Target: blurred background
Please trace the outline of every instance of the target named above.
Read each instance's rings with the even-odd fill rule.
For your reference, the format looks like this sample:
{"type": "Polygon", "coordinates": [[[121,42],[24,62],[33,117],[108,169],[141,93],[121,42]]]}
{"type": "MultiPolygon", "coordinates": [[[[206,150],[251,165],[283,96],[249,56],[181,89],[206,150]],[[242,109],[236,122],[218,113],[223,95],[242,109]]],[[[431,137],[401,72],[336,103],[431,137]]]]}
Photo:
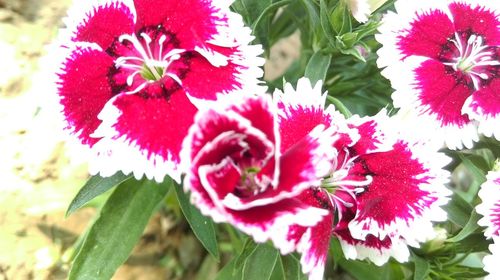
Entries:
{"type": "MultiPolygon", "coordinates": [[[[42,58],[47,54],[47,47],[56,36],[71,0],[0,0],[0,280],[15,279],[66,279],[75,245],[79,242],[79,238],[94,217],[106,195],[65,219],[65,211],[74,196],[88,178],[87,167],[76,150],[64,142],[65,136],[60,127],[47,79],[50,74],[45,69],[42,58]]],[[[180,214],[174,212],[158,214],[152,218],[134,252],[126,264],[119,269],[113,279],[213,279],[220,266],[207,254],[194,236],[180,214]]],[[[266,79],[273,80],[281,75],[289,65],[299,57],[300,41],[298,34],[275,43],[265,67],[266,79]]]]}

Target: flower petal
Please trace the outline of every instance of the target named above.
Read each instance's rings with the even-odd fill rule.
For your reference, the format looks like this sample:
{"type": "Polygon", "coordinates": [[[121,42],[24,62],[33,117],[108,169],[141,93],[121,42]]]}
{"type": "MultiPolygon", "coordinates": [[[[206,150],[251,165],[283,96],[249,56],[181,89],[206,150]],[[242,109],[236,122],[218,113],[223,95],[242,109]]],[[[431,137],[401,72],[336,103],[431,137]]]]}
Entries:
{"type": "Polygon", "coordinates": [[[450,193],[444,186],[448,179],[448,173],[442,169],[450,160],[442,154],[427,151],[422,145],[416,145],[409,146],[406,142],[399,141],[394,146],[393,150],[385,152],[379,152],[362,155],[355,161],[355,165],[351,168],[350,173],[367,175],[372,177],[372,181],[363,192],[357,195],[357,210],[355,218],[349,224],[350,233],[354,238],[364,240],[369,233],[382,240],[388,236],[394,240],[404,238],[407,243],[414,246],[433,237],[435,233],[431,221],[442,221],[446,219],[446,213],[439,207],[447,203],[450,193]]]}
{"type": "Polygon", "coordinates": [[[73,45],[73,48],[69,49],[69,53],[60,70],[58,83],[58,94],[60,98],[60,103],[63,107],[63,114],[67,123],[67,129],[78,136],[79,140],[84,144],[90,146],[94,145],[97,139],[90,136],[96,130],[100,123],[98,116],[106,103],[112,98],[113,94],[111,88],[108,83],[108,75],[110,70],[114,66],[113,59],[94,44],[87,44],[81,43],[73,45]]]}
{"type": "Polygon", "coordinates": [[[361,260],[367,259],[380,266],[388,262],[389,258],[392,257],[401,263],[406,262],[409,260],[410,253],[406,243],[400,239],[392,239],[388,237],[382,240],[379,239],[372,235],[368,235],[365,240],[354,239],[347,230],[342,231],[334,231],[339,240],[346,259],[361,260]]]}
{"type": "MultiPolygon", "coordinates": [[[[132,5],[128,6],[126,2],[118,1],[104,1],[104,3],[95,4],[95,6],[90,10],[85,12],[85,18],[76,21],[76,28],[74,31],[72,39],[74,41],[97,43],[105,51],[121,34],[130,34],[134,31],[135,17],[132,5]]],[[[80,12],[84,12],[84,10],[80,10],[80,12]]],[[[91,2],[98,2],[96,1],[88,1],[91,2]]]]}
{"type": "Polygon", "coordinates": [[[150,179],[154,177],[157,181],[161,182],[166,174],[170,175],[175,181],[180,181],[180,152],[183,140],[187,134],[189,128],[193,121],[196,110],[183,91],[173,92],[169,97],[147,98],[138,94],[120,94],[108,104],[99,117],[103,122],[94,135],[103,138],[96,152],[96,157],[93,170],[99,171],[103,174],[112,174],[120,169],[126,172],[133,172],[138,179],[144,174],[150,179]]]}
{"type": "Polygon", "coordinates": [[[422,13],[411,23],[411,28],[408,30],[401,30],[399,34],[397,44],[402,54],[406,57],[415,55],[419,56],[423,56],[431,58],[437,58],[441,56],[443,48],[442,47],[448,43],[448,39],[453,36],[454,32],[453,24],[445,12],[434,8],[433,10],[422,13]]]}
{"type": "Polygon", "coordinates": [[[484,279],[487,280],[492,280],[499,279],[500,275],[500,267],[498,264],[498,262],[500,254],[500,238],[494,236],[493,241],[494,239],[493,244],[489,244],[489,250],[491,253],[491,255],[487,255],[483,258],[484,270],[489,273],[484,279]]]}
{"type": "Polygon", "coordinates": [[[462,110],[462,112],[467,114],[470,118],[479,122],[478,131],[488,137],[494,136],[497,140],[500,140],[500,78],[491,79],[491,82],[477,91],[470,97],[466,101],[462,110]]]}
{"type": "Polygon", "coordinates": [[[483,183],[478,194],[482,201],[483,202],[476,207],[477,212],[483,216],[478,222],[479,225],[486,227],[485,233],[484,233],[487,238],[495,237],[500,237],[500,171],[488,171],[486,182],[483,183]]]}
{"type": "Polygon", "coordinates": [[[332,121],[332,117],[324,111],[326,95],[321,93],[322,81],[317,82],[315,86],[312,86],[307,78],[298,79],[296,91],[288,82],[284,87],[284,92],[276,90],[273,95],[273,99],[279,109],[279,115],[278,119],[281,138],[281,152],[285,151],[311,132],[317,125],[322,124],[328,127],[332,121]]]}
{"type": "Polygon", "coordinates": [[[486,43],[490,45],[500,45],[500,31],[498,27],[500,24],[500,20],[498,12],[498,4],[494,8],[489,8],[486,2],[490,2],[489,5],[494,4],[489,1],[485,1],[479,5],[476,4],[474,8],[472,4],[461,2],[453,2],[449,4],[449,8],[453,16],[453,21],[456,32],[471,32],[483,37],[486,43]]]}

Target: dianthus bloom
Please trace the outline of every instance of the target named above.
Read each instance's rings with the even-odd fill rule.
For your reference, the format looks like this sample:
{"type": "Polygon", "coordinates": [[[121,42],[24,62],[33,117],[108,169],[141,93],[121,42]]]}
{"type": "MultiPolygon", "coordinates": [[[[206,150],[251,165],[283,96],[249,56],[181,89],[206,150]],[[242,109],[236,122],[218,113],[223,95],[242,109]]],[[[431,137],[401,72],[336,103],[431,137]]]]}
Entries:
{"type": "Polygon", "coordinates": [[[374,117],[353,117],[346,120],[330,107],[324,110],[324,101],[321,97],[320,85],[312,88],[306,80],[300,80],[296,92],[290,87],[285,87],[285,93],[280,96],[285,100],[295,100],[297,107],[307,108],[300,118],[283,119],[280,124],[289,127],[301,127],[300,133],[291,134],[295,139],[289,138],[289,143],[293,143],[305,133],[319,124],[335,127],[337,138],[329,144],[337,150],[329,175],[324,177],[320,184],[312,185],[310,189],[302,193],[299,198],[312,206],[328,210],[329,214],[313,227],[293,225],[286,231],[287,237],[277,245],[284,254],[295,250],[302,254],[301,262],[304,273],[309,273],[310,279],[321,279],[327,257],[330,237],[334,235],[340,240],[346,259],[369,259],[378,265],[383,265],[392,256],[401,262],[407,261],[409,257],[408,245],[418,247],[420,243],[433,237],[434,233],[432,222],[446,220],[446,212],[439,207],[447,203],[450,192],[444,186],[448,178],[449,173],[442,169],[449,161],[447,157],[435,151],[427,151],[423,145],[402,139],[399,134],[391,131],[397,128],[396,124],[382,112],[374,117]],[[303,100],[308,100],[306,105],[303,100]]]}
{"type": "Polygon", "coordinates": [[[486,227],[484,234],[487,238],[493,239],[493,243],[489,248],[492,255],[485,256],[483,260],[484,266],[484,270],[490,274],[485,279],[499,279],[500,275],[500,269],[498,266],[500,255],[500,169],[500,164],[497,162],[496,170],[488,172],[486,182],[482,184],[479,193],[482,203],[477,206],[476,209],[479,214],[483,215],[483,218],[478,221],[479,225],[486,227]]]}
{"type": "Polygon", "coordinates": [[[76,2],[66,19],[67,29],[62,32],[57,43],[61,59],[58,67],[57,90],[67,128],[83,144],[91,148],[95,157],[91,164],[91,172],[107,176],[119,170],[126,173],[133,172],[136,177],[146,176],[161,181],[166,174],[180,182],[180,152],[183,141],[197,111],[197,102],[216,99],[218,93],[224,94],[244,89],[254,90],[262,73],[259,68],[263,63],[263,59],[257,56],[262,52],[260,46],[250,46],[250,29],[243,26],[241,17],[229,10],[230,1],[190,0],[185,1],[111,0],[93,0],[76,2]]]}
{"type": "Polygon", "coordinates": [[[381,73],[390,80],[395,91],[392,96],[395,107],[414,109],[421,126],[431,125],[431,137],[438,137],[450,148],[472,147],[474,141],[478,140],[477,129],[482,134],[500,139],[500,23],[499,6],[497,1],[478,0],[462,1],[427,0],[418,1],[400,0],[395,3],[396,12],[389,12],[384,18],[376,38],[383,46],[378,52],[378,65],[385,68],[381,73]]]}
{"type": "MultiPolygon", "coordinates": [[[[307,204],[298,199],[298,195],[310,186],[319,184],[321,179],[331,168],[331,159],[336,154],[334,148],[327,144],[335,137],[321,125],[310,131],[294,144],[282,150],[283,140],[278,130],[277,119],[277,108],[268,95],[250,96],[229,95],[221,98],[216,102],[207,102],[205,108],[198,112],[183,145],[182,159],[186,172],[184,183],[185,190],[191,192],[191,201],[200,209],[202,213],[211,217],[217,222],[227,222],[251,236],[259,243],[271,239],[278,243],[276,232],[281,232],[292,224],[307,226],[315,225],[328,211],[307,204]]],[[[283,132],[292,134],[297,132],[291,129],[283,132]]]]}

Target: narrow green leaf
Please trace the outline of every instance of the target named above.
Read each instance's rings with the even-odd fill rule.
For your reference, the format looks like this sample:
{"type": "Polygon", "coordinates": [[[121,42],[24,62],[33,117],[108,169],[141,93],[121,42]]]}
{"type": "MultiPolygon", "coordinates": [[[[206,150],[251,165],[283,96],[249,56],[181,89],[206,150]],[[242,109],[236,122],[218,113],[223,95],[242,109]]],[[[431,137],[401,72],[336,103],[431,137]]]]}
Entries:
{"type": "Polygon", "coordinates": [[[428,275],[430,271],[430,265],[428,261],[414,254],[413,253],[412,257],[415,267],[413,280],[424,280],[428,275]]]}
{"type": "Polygon", "coordinates": [[[259,244],[256,249],[247,259],[244,265],[243,270],[243,279],[248,280],[268,280],[271,276],[277,261],[279,255],[276,249],[266,244],[259,244]]]}
{"type": "Polygon", "coordinates": [[[443,209],[447,212],[449,220],[463,229],[469,220],[472,210],[472,206],[459,195],[455,193],[450,200],[447,205],[443,206],[443,209]]]}
{"type": "Polygon", "coordinates": [[[214,227],[213,223],[211,219],[202,215],[201,212],[190,203],[187,195],[178,184],[174,183],[174,186],[179,203],[182,211],[185,217],[192,229],[195,236],[199,239],[202,244],[213,257],[218,261],[220,260],[219,250],[214,227]]]}
{"type": "Polygon", "coordinates": [[[103,207],[98,218],[90,229],[80,251],[76,257],[69,275],[69,279],[90,279],[94,280],[103,279],[110,279],[120,265],[126,261],[130,253],[140,237],[153,212],[162,201],[169,189],[169,184],[159,184],[149,181],[139,182],[130,180],[118,186],[103,207]]]}
{"type": "Polygon", "coordinates": [[[478,221],[481,217],[480,215],[476,213],[475,209],[473,209],[469,219],[467,223],[458,234],[446,240],[448,242],[458,242],[462,240],[468,236],[473,233],[479,228],[478,221]]]}
{"type": "Polygon", "coordinates": [[[320,21],[323,32],[328,41],[332,47],[335,47],[335,36],[337,35],[333,29],[330,23],[329,16],[329,10],[325,0],[320,0],[320,21]]]}
{"type": "Polygon", "coordinates": [[[321,36],[321,25],[318,4],[311,0],[303,0],[301,1],[308,14],[309,21],[311,25],[311,31],[312,29],[316,38],[320,38],[321,36]]]}
{"type": "Polygon", "coordinates": [[[239,270],[244,264],[248,257],[257,249],[257,244],[251,239],[253,238],[247,238],[243,247],[243,248],[238,256],[236,257],[235,262],[234,269],[235,269],[239,270]]]}
{"type": "Polygon", "coordinates": [[[482,252],[487,251],[489,246],[490,242],[489,240],[485,239],[483,233],[479,232],[478,233],[474,233],[469,235],[465,238],[460,241],[461,242],[454,243],[454,249],[456,253],[461,253],[482,252]]]}
{"type": "Polygon", "coordinates": [[[480,156],[470,155],[466,157],[461,153],[458,154],[458,155],[467,169],[471,172],[474,177],[474,179],[478,181],[479,183],[483,183],[486,179],[485,176],[485,171],[482,170],[487,168],[489,167],[483,157],[480,156]],[[481,165],[484,168],[480,168],[481,165]]]}
{"type": "Polygon", "coordinates": [[[243,280],[243,274],[242,276],[243,271],[241,269],[237,270],[234,269],[234,265],[236,259],[234,258],[219,271],[215,279],[216,280],[243,280]]]}
{"type": "Polygon", "coordinates": [[[330,103],[334,105],[337,110],[341,113],[347,118],[351,117],[352,115],[352,114],[349,110],[341,101],[334,97],[329,95],[327,95],[327,99],[330,103]]]}
{"type": "Polygon", "coordinates": [[[289,280],[298,280],[307,279],[307,277],[303,274],[301,270],[301,266],[299,260],[298,260],[291,255],[284,255],[286,256],[281,256],[281,261],[284,271],[284,278],[282,279],[289,280]]]}
{"type": "Polygon", "coordinates": [[[110,177],[106,177],[104,178],[98,175],[93,176],[88,180],[75,197],[70,204],[66,212],[66,218],[94,198],[98,196],[107,191],[113,187],[131,178],[131,175],[125,175],[121,172],[117,172],[117,173],[110,177]]]}
{"type": "Polygon", "coordinates": [[[312,85],[314,85],[320,80],[324,82],[326,77],[327,72],[331,62],[332,54],[324,54],[320,51],[314,53],[310,59],[306,67],[305,72],[305,76],[310,79],[312,85]]]}

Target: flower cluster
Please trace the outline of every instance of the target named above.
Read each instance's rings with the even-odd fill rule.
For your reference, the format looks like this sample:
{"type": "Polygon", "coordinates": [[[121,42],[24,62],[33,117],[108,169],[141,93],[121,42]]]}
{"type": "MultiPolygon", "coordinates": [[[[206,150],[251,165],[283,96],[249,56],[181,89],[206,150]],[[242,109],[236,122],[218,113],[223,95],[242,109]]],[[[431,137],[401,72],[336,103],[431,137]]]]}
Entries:
{"type": "MultiPolygon", "coordinates": [[[[191,193],[191,202],[214,221],[229,223],[259,242],[271,241],[283,254],[300,252],[303,272],[311,279],[322,279],[331,237],[337,238],[347,259],[367,259],[380,266],[392,257],[401,263],[409,260],[409,246],[416,247],[435,236],[433,222],[446,221],[446,213],[441,207],[448,202],[451,191],[445,188],[450,173],[443,169],[451,159],[429,146],[430,136],[410,137],[401,118],[390,117],[384,109],[374,116],[354,116],[346,118],[327,104],[321,81],[312,86],[307,78],[299,79],[295,88],[289,83],[269,96],[259,84],[263,62],[261,46],[251,44],[250,29],[243,26],[241,17],[229,10],[230,1],[191,0],[183,1],[113,0],[94,0],[75,6],[67,20],[67,27],[58,40],[59,54],[56,89],[67,129],[92,152],[91,171],[105,177],[119,171],[162,181],[166,175],[183,184],[184,190],[191,193]]],[[[451,148],[468,147],[478,140],[476,124],[482,134],[500,139],[499,121],[500,21],[493,5],[478,0],[476,5],[455,1],[402,1],[395,3],[397,13],[391,12],[384,19],[378,39],[383,45],[378,62],[396,90],[392,97],[396,106],[417,115],[439,131],[432,131],[451,148]]],[[[485,234],[494,239],[493,252],[498,251],[499,177],[498,172],[490,174],[480,193],[484,203],[477,210],[485,216],[481,224],[490,226],[485,234]]],[[[372,11],[386,1],[369,1],[372,11]]],[[[359,21],[366,21],[369,11],[362,11],[359,21]]]]}

